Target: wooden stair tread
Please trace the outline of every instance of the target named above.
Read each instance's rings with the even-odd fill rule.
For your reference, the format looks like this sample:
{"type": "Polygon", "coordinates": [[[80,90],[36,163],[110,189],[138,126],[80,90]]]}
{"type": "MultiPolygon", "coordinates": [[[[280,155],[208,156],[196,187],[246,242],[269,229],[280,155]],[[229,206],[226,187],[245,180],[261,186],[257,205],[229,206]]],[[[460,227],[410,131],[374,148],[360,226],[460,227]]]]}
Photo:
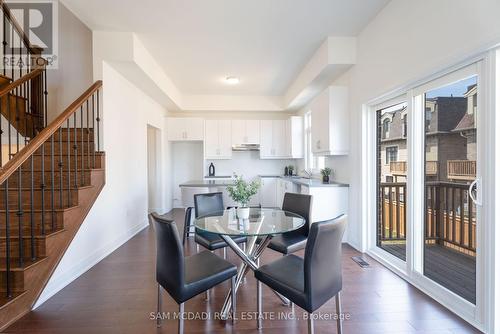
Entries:
{"type": "MultiPolygon", "coordinates": [[[[62,213],[73,209],[77,206],[72,206],[74,207],[62,208],[55,208],[53,212],[62,213]]],[[[36,208],[32,211],[35,213],[42,213],[42,210],[43,209],[36,208]]],[[[17,208],[15,209],[9,209],[9,212],[12,213],[16,213],[18,212],[17,208]]],[[[0,209],[0,215],[6,213],[6,210],[4,209],[0,209]]],[[[49,213],[53,210],[44,209],[46,210],[43,210],[45,213],[49,212],[49,213]]]]}
{"type": "MultiPolygon", "coordinates": [[[[79,185],[79,186],[75,188],[75,187],[70,188],[64,187],[63,186],[62,191],[66,191],[70,190],[74,191],[88,189],[94,187],[91,185],[79,185]]],[[[18,188],[17,186],[15,187],[9,187],[9,191],[16,192],[20,190],[21,191],[31,191],[31,188],[24,187],[18,188]]],[[[48,192],[52,190],[52,188],[47,186],[43,189],[47,192],[48,192]]],[[[36,191],[40,191],[43,190],[39,187],[34,187],[33,190],[36,191]]],[[[54,188],[54,191],[58,191],[62,190],[58,187],[54,188]]],[[[4,188],[0,188],[0,193],[1,193],[6,190],[4,188]]]]}
{"type": "MultiPolygon", "coordinates": [[[[37,239],[45,239],[49,237],[52,237],[58,234],[65,232],[65,229],[64,228],[60,229],[56,229],[55,231],[53,231],[48,232],[47,230],[45,235],[34,235],[34,238],[37,239]]],[[[11,240],[15,240],[19,239],[19,236],[17,234],[13,235],[11,233],[10,238],[11,240]]],[[[1,242],[6,239],[5,235],[0,235],[0,242],[1,242]]],[[[23,235],[22,238],[25,239],[30,239],[31,237],[32,236],[23,235]]]]}
{"type": "Polygon", "coordinates": [[[0,310],[1,310],[8,306],[13,302],[19,297],[27,293],[27,291],[22,291],[24,292],[13,292],[11,297],[9,298],[3,293],[0,294],[0,310]]]}
{"type": "MultiPolygon", "coordinates": [[[[15,272],[24,271],[41,262],[48,258],[46,257],[39,257],[34,260],[27,258],[23,259],[23,265],[19,267],[19,258],[14,258],[10,259],[10,271],[15,272]]],[[[4,258],[0,258],[0,272],[5,271],[6,271],[6,259],[4,258]]]]}

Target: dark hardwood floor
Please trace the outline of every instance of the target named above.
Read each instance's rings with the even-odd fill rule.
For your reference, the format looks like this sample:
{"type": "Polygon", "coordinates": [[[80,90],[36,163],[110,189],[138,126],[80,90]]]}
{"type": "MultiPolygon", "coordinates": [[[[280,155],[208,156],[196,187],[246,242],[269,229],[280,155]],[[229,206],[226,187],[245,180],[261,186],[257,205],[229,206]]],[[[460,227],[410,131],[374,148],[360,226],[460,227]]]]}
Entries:
{"type": "MultiPolygon", "coordinates": [[[[61,291],[36,310],[31,312],[11,326],[6,333],[86,333],[176,333],[176,321],[166,321],[161,329],[156,330],[155,321],[150,319],[150,313],[156,311],[155,255],[154,232],[149,228],[143,231],[61,291]]],[[[344,284],[342,297],[344,314],[350,318],[344,322],[344,333],[476,333],[474,329],[459,318],[369,257],[365,257],[370,264],[369,268],[361,269],[350,257],[360,254],[346,244],[343,255],[344,261],[343,272],[344,284]]],[[[186,320],[185,333],[259,333],[254,320],[240,320],[235,325],[217,320],[186,320]]],[[[224,284],[214,288],[209,302],[201,295],[187,302],[184,310],[190,312],[219,312],[229,284],[224,284]]],[[[254,276],[250,275],[238,293],[238,316],[251,316],[256,307],[256,288],[254,276]]],[[[265,320],[261,333],[307,333],[306,320],[265,320]]],[[[264,288],[264,312],[289,312],[290,308],[281,305],[278,299],[268,288],[264,288]]],[[[316,320],[315,325],[316,333],[335,333],[335,320],[316,320]]],[[[164,312],[173,312],[177,310],[177,305],[164,293],[164,312]]],[[[335,305],[334,298],[318,311],[323,315],[334,314],[335,305]]],[[[267,249],[260,263],[266,263],[278,258],[280,254],[267,249]]],[[[183,214],[182,210],[174,210],[173,215],[178,225],[178,229],[182,231],[183,214]]],[[[191,238],[187,246],[187,252],[192,254],[196,248],[191,238]]],[[[235,263],[239,263],[238,258],[229,250],[229,259],[235,263]]],[[[303,311],[296,307],[296,315],[301,318],[303,311]]]]}

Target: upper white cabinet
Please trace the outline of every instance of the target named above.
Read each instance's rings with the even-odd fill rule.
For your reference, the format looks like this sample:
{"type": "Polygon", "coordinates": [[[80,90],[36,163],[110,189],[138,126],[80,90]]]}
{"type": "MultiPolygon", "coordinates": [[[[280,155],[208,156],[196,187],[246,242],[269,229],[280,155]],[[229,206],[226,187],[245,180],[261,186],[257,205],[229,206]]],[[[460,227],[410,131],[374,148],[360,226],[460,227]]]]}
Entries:
{"type": "Polygon", "coordinates": [[[167,135],[169,141],[202,141],[204,138],[204,123],[203,119],[199,118],[168,118],[167,125],[167,135]]]}
{"type": "Polygon", "coordinates": [[[205,159],[231,159],[232,154],[231,139],[231,121],[227,120],[205,120],[205,159]]]}
{"type": "Polygon", "coordinates": [[[232,130],[231,128],[232,136],[232,145],[247,144],[260,144],[260,121],[256,120],[232,120],[232,130]]]}
{"type": "Polygon", "coordinates": [[[299,116],[293,116],[287,121],[286,134],[287,152],[289,157],[295,159],[299,159],[304,158],[304,130],[303,117],[299,116]]]}
{"type": "Polygon", "coordinates": [[[284,159],[289,158],[288,145],[286,140],[287,126],[287,120],[261,120],[260,123],[260,155],[261,159],[284,159]]]}
{"type": "Polygon", "coordinates": [[[331,86],[314,99],[310,106],[312,113],[312,150],[314,154],[323,155],[347,155],[349,152],[349,123],[348,100],[348,91],[347,87],[339,86],[331,86]]]}

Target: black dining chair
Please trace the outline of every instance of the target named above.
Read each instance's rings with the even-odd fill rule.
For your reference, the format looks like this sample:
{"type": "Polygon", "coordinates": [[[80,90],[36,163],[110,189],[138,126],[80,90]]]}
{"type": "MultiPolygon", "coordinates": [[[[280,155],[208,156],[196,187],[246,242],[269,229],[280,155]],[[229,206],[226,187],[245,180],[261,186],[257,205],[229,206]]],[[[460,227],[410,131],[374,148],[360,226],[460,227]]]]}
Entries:
{"type": "MultiPolygon", "coordinates": [[[[216,192],[214,193],[198,194],[194,195],[195,213],[196,218],[209,216],[212,215],[222,215],[224,211],[223,196],[223,192],[216,192]]],[[[226,260],[227,254],[227,243],[217,234],[196,229],[195,236],[195,242],[200,245],[211,251],[217,250],[223,248],[223,255],[226,260]]],[[[247,242],[247,238],[238,236],[231,238],[238,244],[247,242]]]]}
{"type": "MultiPolygon", "coordinates": [[[[184,325],[183,320],[184,306],[184,302],[205,291],[231,278],[231,291],[234,291],[235,279],[237,272],[237,267],[229,262],[208,251],[201,252],[189,257],[184,257],[183,247],[174,221],[163,218],[154,212],[150,216],[150,220],[153,220],[156,234],[156,248],[157,252],[156,263],[156,279],[158,284],[157,291],[157,327],[161,327],[162,313],[162,309],[161,296],[162,288],[166,290],[171,297],[179,304],[179,317],[178,332],[183,333],[184,325]]],[[[233,318],[236,313],[236,294],[231,293],[233,318]]]]}
{"type": "MultiPolygon", "coordinates": [[[[340,293],[342,289],[342,238],[346,227],[347,215],[342,215],[332,220],[314,223],[311,226],[303,259],[293,254],[288,255],[261,267],[254,272],[257,282],[257,311],[259,316],[262,312],[262,283],[279,293],[309,313],[308,320],[308,333],[314,333],[312,313],[335,296],[336,300],[337,326],[337,334],[342,333],[340,293]]],[[[257,325],[260,330],[262,326],[262,318],[258,316],[257,325]]]]}
{"type": "Polygon", "coordinates": [[[301,228],[294,231],[285,233],[277,236],[272,239],[267,247],[285,255],[286,255],[296,252],[305,248],[309,232],[309,226],[311,222],[312,200],[312,196],[307,194],[285,193],[282,208],[282,210],[294,213],[300,215],[305,219],[305,223],[301,228]]]}

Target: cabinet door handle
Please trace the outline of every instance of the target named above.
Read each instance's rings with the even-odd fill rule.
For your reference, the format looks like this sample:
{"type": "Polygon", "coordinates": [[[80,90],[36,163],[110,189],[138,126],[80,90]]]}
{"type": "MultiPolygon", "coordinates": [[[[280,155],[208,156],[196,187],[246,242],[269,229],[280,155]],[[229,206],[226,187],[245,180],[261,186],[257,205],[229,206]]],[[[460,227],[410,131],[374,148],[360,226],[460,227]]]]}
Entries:
{"type": "Polygon", "coordinates": [[[321,147],[320,140],[318,140],[317,143],[316,147],[318,148],[316,149],[320,149],[321,147]]]}

